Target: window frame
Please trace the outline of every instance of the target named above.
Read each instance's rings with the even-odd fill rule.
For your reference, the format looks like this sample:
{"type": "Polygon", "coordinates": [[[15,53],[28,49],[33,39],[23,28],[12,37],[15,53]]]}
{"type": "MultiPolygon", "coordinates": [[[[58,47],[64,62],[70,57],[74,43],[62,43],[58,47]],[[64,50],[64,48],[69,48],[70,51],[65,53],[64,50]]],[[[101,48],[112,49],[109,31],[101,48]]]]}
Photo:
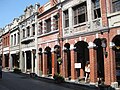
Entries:
{"type": "Polygon", "coordinates": [[[86,2],[84,2],[82,3],[77,5],[72,8],[73,10],[73,19],[74,23],[73,24],[75,25],[86,22],[88,20],[87,13],[87,6],[86,2]],[[83,19],[78,19],[81,17],[84,17],[84,21],[83,19]],[[85,16],[83,16],[83,15],[84,15],[85,16]]]}
{"type": "Polygon", "coordinates": [[[69,14],[68,9],[64,11],[63,10],[64,16],[64,28],[70,27],[69,26],[69,14]]]}

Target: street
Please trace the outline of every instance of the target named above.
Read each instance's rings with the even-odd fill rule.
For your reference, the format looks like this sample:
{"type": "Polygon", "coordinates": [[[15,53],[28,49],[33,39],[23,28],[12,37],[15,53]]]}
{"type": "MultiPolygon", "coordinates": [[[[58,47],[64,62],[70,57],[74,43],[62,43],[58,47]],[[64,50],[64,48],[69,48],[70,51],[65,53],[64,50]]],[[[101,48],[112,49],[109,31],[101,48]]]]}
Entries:
{"type": "Polygon", "coordinates": [[[3,72],[3,77],[0,81],[0,90],[74,90],[72,89],[63,87],[53,83],[49,83],[38,80],[35,80],[27,77],[12,73],[8,72],[3,72]]]}

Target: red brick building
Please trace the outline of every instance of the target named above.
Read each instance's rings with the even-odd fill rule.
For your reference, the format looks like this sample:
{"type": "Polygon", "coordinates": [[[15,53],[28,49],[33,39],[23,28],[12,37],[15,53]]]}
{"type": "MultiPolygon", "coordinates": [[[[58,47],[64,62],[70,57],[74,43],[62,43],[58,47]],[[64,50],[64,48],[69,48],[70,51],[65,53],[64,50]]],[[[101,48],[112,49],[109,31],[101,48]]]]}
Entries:
{"type": "Polygon", "coordinates": [[[38,51],[39,61],[39,68],[41,73],[42,71],[42,75],[45,76],[49,76],[53,75],[52,76],[56,73],[60,73],[61,72],[60,67],[62,66],[58,64],[57,60],[60,56],[61,58],[60,49],[60,41],[59,39],[60,35],[59,33],[61,29],[61,15],[62,15],[60,11],[61,11],[59,7],[57,0],[50,0],[49,2],[39,8],[38,13],[39,11],[38,18],[38,45],[39,53],[38,51]]]}
{"type": "Polygon", "coordinates": [[[9,52],[10,52],[9,48],[10,44],[9,46],[10,35],[9,30],[10,30],[10,26],[8,25],[7,24],[3,30],[2,40],[3,44],[2,45],[3,52],[2,55],[3,53],[2,58],[2,63],[3,67],[9,67],[9,52]]]}
{"type": "Polygon", "coordinates": [[[67,78],[71,77],[71,80],[75,80],[79,78],[84,78],[85,74],[85,65],[87,61],[90,61],[90,83],[95,83],[99,82],[99,78],[103,80],[105,84],[111,85],[115,85],[118,80],[119,82],[119,69],[120,71],[119,64],[119,50],[120,52],[119,45],[120,45],[119,40],[120,40],[119,33],[120,20],[117,18],[120,18],[119,13],[120,15],[120,10],[119,5],[120,7],[120,1],[116,0],[108,0],[110,1],[104,0],[89,0],[81,1],[75,0],[73,1],[66,1],[62,3],[62,18],[63,42],[63,69],[64,67],[63,75],[67,78]],[[80,64],[82,65],[78,67],[80,68],[75,68],[75,64],[80,64]]]}

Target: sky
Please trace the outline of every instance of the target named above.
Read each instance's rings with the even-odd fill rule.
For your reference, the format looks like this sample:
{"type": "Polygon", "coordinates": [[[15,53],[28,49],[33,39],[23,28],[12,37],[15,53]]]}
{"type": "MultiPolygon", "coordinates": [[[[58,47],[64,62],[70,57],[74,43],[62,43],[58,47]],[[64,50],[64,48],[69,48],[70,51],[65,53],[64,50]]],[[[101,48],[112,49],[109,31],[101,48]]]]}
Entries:
{"type": "Polygon", "coordinates": [[[41,4],[39,5],[44,5],[45,4],[50,0],[0,0],[0,28],[2,28],[8,24],[10,24],[13,20],[15,18],[19,18],[19,15],[20,17],[23,13],[24,15],[24,11],[26,7],[27,6],[32,5],[36,5],[34,4],[38,2],[39,3],[41,4]]]}

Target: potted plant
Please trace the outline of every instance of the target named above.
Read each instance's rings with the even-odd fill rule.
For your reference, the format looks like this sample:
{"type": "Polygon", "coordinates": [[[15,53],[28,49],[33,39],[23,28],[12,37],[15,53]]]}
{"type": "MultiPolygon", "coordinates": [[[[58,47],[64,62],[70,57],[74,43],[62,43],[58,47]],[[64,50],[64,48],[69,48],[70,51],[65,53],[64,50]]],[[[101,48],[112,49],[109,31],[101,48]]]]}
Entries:
{"type": "Polygon", "coordinates": [[[60,65],[62,62],[62,58],[60,56],[57,60],[60,65]]]}
{"type": "Polygon", "coordinates": [[[63,83],[65,81],[63,76],[62,76],[59,74],[54,74],[54,76],[53,77],[56,83],[63,83]]]}

